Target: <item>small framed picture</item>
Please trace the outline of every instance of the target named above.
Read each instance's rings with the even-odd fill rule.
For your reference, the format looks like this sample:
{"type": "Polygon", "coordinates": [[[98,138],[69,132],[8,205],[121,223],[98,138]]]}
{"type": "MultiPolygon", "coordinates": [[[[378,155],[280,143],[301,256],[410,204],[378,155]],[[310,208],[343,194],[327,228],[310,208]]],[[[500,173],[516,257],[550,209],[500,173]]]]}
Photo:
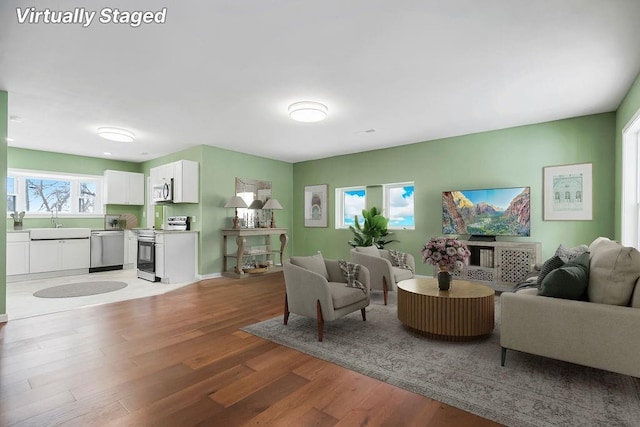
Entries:
{"type": "Polygon", "coordinates": [[[304,227],[328,227],[328,187],[327,183],[322,185],[317,185],[305,186],[304,209],[304,227]]]}
{"type": "Polygon", "coordinates": [[[592,163],[544,167],[544,220],[592,220],[592,163]]]}

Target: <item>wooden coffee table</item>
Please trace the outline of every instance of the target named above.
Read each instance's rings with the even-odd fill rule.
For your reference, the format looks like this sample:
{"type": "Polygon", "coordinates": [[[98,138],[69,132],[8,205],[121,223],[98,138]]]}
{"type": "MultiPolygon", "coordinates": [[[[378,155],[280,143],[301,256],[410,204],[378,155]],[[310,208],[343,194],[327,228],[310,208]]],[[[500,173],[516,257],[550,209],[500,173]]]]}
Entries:
{"type": "Polygon", "coordinates": [[[430,338],[451,341],[465,341],[475,339],[491,333],[494,328],[494,290],[488,286],[477,283],[461,280],[452,280],[450,291],[439,291],[437,279],[427,278],[416,278],[398,282],[397,309],[398,319],[406,326],[430,338]]]}

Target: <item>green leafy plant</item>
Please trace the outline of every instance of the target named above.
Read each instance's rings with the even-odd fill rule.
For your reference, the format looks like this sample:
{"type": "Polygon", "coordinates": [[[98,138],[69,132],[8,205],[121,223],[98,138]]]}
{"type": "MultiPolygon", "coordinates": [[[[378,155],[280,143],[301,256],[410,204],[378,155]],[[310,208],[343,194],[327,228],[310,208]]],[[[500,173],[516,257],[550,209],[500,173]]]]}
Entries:
{"type": "Polygon", "coordinates": [[[384,246],[398,240],[386,240],[385,238],[393,234],[387,230],[388,220],[378,211],[376,207],[372,207],[370,210],[362,209],[362,216],[365,223],[361,226],[358,220],[358,215],[355,216],[355,226],[349,226],[349,228],[354,234],[354,238],[347,243],[353,247],[362,246],[370,246],[374,245],[380,249],[384,249],[384,246]]]}

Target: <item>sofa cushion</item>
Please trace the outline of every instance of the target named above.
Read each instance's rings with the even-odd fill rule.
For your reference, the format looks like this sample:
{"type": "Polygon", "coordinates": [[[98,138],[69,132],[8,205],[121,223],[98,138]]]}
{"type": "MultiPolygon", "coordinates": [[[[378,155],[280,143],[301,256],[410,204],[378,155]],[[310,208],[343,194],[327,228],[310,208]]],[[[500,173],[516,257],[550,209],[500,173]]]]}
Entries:
{"type": "Polygon", "coordinates": [[[547,274],[542,283],[539,291],[539,295],[558,298],[577,300],[584,300],[587,287],[589,283],[589,253],[584,253],[575,259],[554,270],[547,274]]]}
{"type": "Polygon", "coordinates": [[[334,309],[337,309],[351,305],[361,301],[367,298],[365,293],[356,288],[345,286],[345,283],[335,282],[328,282],[329,291],[333,302],[334,309]]]}
{"type": "Polygon", "coordinates": [[[636,282],[633,295],[631,302],[631,307],[638,308],[640,308],[640,277],[636,282]]]}
{"type": "Polygon", "coordinates": [[[540,288],[543,281],[546,276],[552,271],[564,265],[566,263],[558,255],[554,255],[554,256],[545,261],[537,275],[536,283],[538,288],[540,288]]]}
{"type": "Polygon", "coordinates": [[[328,280],[329,278],[328,272],[325,264],[323,256],[320,254],[316,254],[311,256],[292,256],[289,261],[294,265],[314,272],[321,275],[328,280]]]}
{"type": "Polygon", "coordinates": [[[589,249],[587,245],[581,245],[571,248],[566,248],[564,245],[560,244],[556,251],[555,255],[560,257],[565,263],[573,260],[584,253],[589,249]]]}
{"type": "Polygon", "coordinates": [[[366,293],[366,289],[365,285],[358,280],[360,272],[361,266],[360,264],[353,263],[343,260],[338,261],[344,279],[346,282],[346,286],[360,289],[361,290],[366,293]]]}
{"type": "Polygon", "coordinates": [[[380,257],[380,253],[378,248],[376,246],[372,245],[373,246],[361,247],[355,247],[356,251],[367,255],[378,257],[380,257]]]}
{"type": "Polygon", "coordinates": [[[640,276],[640,252],[631,247],[624,247],[618,243],[603,237],[598,237],[589,247],[591,261],[588,294],[589,301],[599,303],[626,306],[630,303],[636,282],[640,276]]]}

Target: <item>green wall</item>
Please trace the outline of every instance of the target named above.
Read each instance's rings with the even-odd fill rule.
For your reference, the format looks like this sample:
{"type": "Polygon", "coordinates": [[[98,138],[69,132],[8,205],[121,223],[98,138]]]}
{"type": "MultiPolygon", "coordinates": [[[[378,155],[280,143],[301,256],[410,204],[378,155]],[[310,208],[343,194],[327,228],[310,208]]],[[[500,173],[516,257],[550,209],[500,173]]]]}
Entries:
{"type": "MultiPolygon", "coordinates": [[[[7,159],[7,146],[8,124],[8,93],[5,91],[0,91],[0,182],[6,183],[7,159]]],[[[0,233],[0,317],[4,317],[6,313],[6,233],[0,233]]],[[[6,212],[7,208],[6,203],[6,184],[2,188],[0,198],[0,211],[6,212]]]]}
{"type": "MultiPolygon", "coordinates": [[[[353,234],[348,230],[336,230],[334,214],[335,200],[335,188],[359,185],[373,185],[409,181],[415,181],[415,230],[395,230],[395,238],[401,241],[388,247],[412,253],[418,260],[417,274],[430,274],[431,269],[421,263],[419,249],[432,236],[441,234],[441,192],[446,190],[517,186],[531,186],[531,238],[508,238],[512,241],[542,241],[543,258],[552,255],[560,243],[569,246],[590,242],[600,235],[614,237],[614,213],[611,207],[614,202],[614,154],[616,117],[614,112],[539,124],[425,142],[399,147],[297,163],[293,168],[294,214],[293,221],[294,253],[299,255],[312,254],[319,250],[327,257],[348,259],[350,246],[346,243],[353,234]],[[593,162],[593,221],[542,221],[543,179],[543,166],[593,162]],[[329,184],[329,228],[305,228],[303,221],[303,201],[304,185],[329,184]]],[[[383,207],[380,199],[377,207],[383,207]]]]}
{"type": "MultiPolygon", "coordinates": [[[[8,152],[8,168],[38,170],[56,172],[93,175],[103,175],[105,169],[109,169],[133,172],[141,172],[141,165],[136,163],[98,158],[9,147],[8,152]]],[[[57,221],[66,227],[104,228],[104,218],[66,218],[62,215],[57,221]]],[[[113,214],[132,213],[137,216],[139,221],[143,207],[126,205],[108,205],[106,213],[113,214]]],[[[23,228],[50,227],[51,223],[49,218],[25,218],[23,222],[23,228]]],[[[9,217],[6,221],[6,226],[9,230],[13,228],[13,220],[9,217]]],[[[4,199],[6,204],[6,196],[4,199]]]]}
{"type": "MultiPolygon", "coordinates": [[[[234,210],[224,208],[224,204],[235,194],[235,177],[249,178],[258,180],[271,181],[273,197],[279,200],[285,210],[275,212],[277,226],[291,229],[292,187],[293,165],[288,163],[203,145],[143,163],[144,174],[148,176],[151,168],[182,159],[200,162],[200,204],[167,204],[166,209],[166,216],[181,215],[197,216],[197,221],[191,228],[199,231],[199,273],[204,276],[221,272],[223,267],[222,228],[230,228],[234,210]]],[[[229,249],[235,248],[235,244],[229,243],[229,249]]]]}
{"type": "Polygon", "coordinates": [[[635,115],[640,112],[640,74],[639,74],[618,109],[616,114],[615,145],[615,236],[619,241],[621,238],[622,185],[622,132],[624,128],[635,115]]]}

